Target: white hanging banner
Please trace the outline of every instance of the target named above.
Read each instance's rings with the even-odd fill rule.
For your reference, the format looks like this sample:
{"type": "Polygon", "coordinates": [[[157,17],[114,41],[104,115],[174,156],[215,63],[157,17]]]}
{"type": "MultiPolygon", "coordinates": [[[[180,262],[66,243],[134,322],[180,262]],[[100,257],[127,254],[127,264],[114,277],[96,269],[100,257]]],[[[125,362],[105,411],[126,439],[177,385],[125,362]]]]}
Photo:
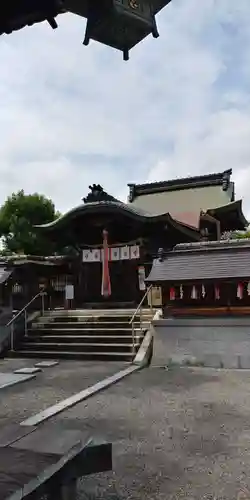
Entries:
{"type": "Polygon", "coordinates": [[[130,254],[129,247],[127,246],[123,247],[121,247],[120,250],[120,260],[129,260],[130,258],[130,254]]]}
{"type": "Polygon", "coordinates": [[[120,258],[120,251],[119,247],[113,247],[109,250],[111,250],[111,261],[118,261],[120,258]]]}
{"type": "Polygon", "coordinates": [[[93,250],[92,251],[92,257],[91,261],[94,262],[100,262],[101,260],[101,254],[100,249],[95,249],[93,250]]]}
{"type": "Polygon", "coordinates": [[[90,254],[91,251],[87,249],[85,250],[83,250],[82,255],[82,261],[85,262],[89,262],[91,261],[90,254]]]}
{"type": "Polygon", "coordinates": [[[130,247],[130,258],[133,259],[139,259],[140,257],[140,249],[139,245],[134,245],[130,247]]]}
{"type": "MultiPolygon", "coordinates": [[[[140,245],[132,245],[134,246],[112,247],[109,248],[109,260],[114,261],[134,259],[140,259],[140,245]]],[[[103,248],[96,248],[94,249],[84,249],[82,252],[82,262],[103,262],[103,248]]]]}

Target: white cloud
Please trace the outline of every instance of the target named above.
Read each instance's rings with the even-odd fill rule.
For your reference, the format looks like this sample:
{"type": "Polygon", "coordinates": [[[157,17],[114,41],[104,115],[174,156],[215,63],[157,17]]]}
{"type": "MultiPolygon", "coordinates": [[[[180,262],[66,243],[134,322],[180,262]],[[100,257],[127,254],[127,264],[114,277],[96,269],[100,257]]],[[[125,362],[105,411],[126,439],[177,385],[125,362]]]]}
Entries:
{"type": "Polygon", "coordinates": [[[161,36],[157,41],[149,37],[133,50],[129,63],[123,63],[121,54],[93,42],[88,48],[81,46],[85,28],[84,20],[69,14],[59,17],[59,29],[54,32],[44,23],[0,39],[0,61],[1,69],[0,92],[0,175],[0,202],[13,190],[24,188],[27,192],[38,191],[52,197],[58,208],[63,211],[79,203],[82,196],[86,194],[90,183],[98,182],[115,195],[126,197],[126,182],[157,180],[221,170],[232,167],[238,196],[245,196],[245,210],[250,214],[250,203],[248,199],[250,116],[249,90],[250,86],[250,32],[249,27],[250,5],[248,0],[237,3],[233,0],[173,0],[159,16],[158,23],[161,36]]]}

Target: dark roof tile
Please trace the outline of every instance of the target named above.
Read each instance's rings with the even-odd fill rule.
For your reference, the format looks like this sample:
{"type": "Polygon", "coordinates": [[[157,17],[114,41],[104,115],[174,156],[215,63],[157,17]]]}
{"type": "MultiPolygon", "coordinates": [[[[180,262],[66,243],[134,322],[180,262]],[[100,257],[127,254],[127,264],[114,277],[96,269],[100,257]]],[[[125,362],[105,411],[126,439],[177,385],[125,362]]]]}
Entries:
{"type": "Polygon", "coordinates": [[[250,242],[241,244],[238,240],[232,244],[227,243],[213,242],[215,245],[198,244],[190,245],[189,250],[180,248],[188,248],[187,245],[179,245],[177,249],[167,253],[163,260],[155,259],[150,273],[146,281],[150,283],[171,282],[180,282],[211,279],[246,278],[250,278],[250,242]]]}

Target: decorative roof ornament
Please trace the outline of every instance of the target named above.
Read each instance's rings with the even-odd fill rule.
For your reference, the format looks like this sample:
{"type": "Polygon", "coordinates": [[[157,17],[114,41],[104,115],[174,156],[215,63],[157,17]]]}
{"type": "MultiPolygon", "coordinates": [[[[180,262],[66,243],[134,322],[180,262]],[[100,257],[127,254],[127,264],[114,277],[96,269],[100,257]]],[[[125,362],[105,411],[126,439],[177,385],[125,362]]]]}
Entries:
{"type": "Polygon", "coordinates": [[[228,170],[226,170],[223,174],[222,185],[222,189],[223,191],[227,191],[230,185],[230,179],[232,172],[232,170],[230,169],[228,170]]]}
{"type": "Polygon", "coordinates": [[[158,251],[158,258],[161,263],[164,259],[164,250],[163,248],[159,248],[158,251]]]}
{"type": "Polygon", "coordinates": [[[89,189],[90,191],[86,197],[82,199],[84,203],[91,203],[105,201],[113,201],[117,202],[118,200],[104,191],[103,187],[99,184],[94,184],[91,186],[90,184],[89,189]]]}

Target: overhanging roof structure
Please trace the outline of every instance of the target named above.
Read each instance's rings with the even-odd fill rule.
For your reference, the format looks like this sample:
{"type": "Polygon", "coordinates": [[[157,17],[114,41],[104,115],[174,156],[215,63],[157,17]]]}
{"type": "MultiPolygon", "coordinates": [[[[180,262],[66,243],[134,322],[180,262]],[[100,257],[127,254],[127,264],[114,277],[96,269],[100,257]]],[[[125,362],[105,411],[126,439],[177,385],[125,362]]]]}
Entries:
{"type": "Polygon", "coordinates": [[[168,212],[160,215],[154,215],[146,212],[131,205],[123,203],[108,194],[99,186],[94,185],[90,187],[92,191],[84,200],[84,203],[69,211],[54,221],[43,225],[35,226],[38,230],[50,235],[58,235],[63,232],[68,230],[73,232],[74,224],[81,221],[82,233],[87,227],[92,229],[96,226],[99,231],[104,228],[106,223],[110,223],[119,230],[122,231],[123,226],[127,225],[128,231],[136,231],[138,237],[142,236],[141,232],[146,231],[147,233],[155,230],[156,233],[162,230],[167,232],[169,227],[185,236],[184,240],[197,241],[200,236],[198,228],[195,228],[173,218],[168,212]]]}
{"type": "Polygon", "coordinates": [[[180,283],[209,280],[240,279],[250,279],[250,239],[240,239],[238,240],[224,240],[213,242],[203,242],[177,245],[173,250],[168,252],[154,260],[151,271],[146,281],[154,284],[173,283],[180,283]]]}
{"type": "Polygon", "coordinates": [[[249,222],[244,215],[242,208],[242,200],[236,200],[223,206],[212,208],[207,210],[206,213],[216,218],[220,222],[221,226],[221,232],[232,230],[230,231],[239,230],[244,230],[249,224],[249,222]]]}

